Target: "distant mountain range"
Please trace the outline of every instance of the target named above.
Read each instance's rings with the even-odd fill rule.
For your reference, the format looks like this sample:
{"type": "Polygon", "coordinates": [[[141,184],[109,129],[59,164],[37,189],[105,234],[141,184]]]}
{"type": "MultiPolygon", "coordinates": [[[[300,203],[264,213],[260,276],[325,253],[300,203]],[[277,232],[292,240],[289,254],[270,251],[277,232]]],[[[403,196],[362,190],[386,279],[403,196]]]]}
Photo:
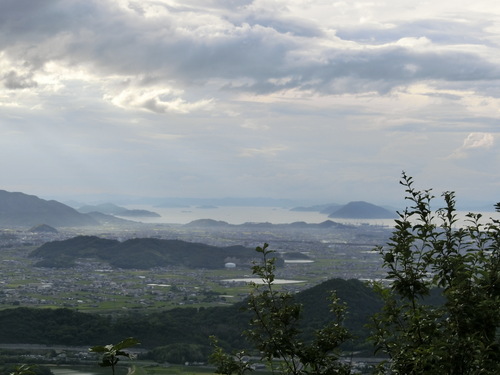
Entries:
{"type": "MultiPolygon", "coordinates": [[[[135,218],[146,217],[159,217],[160,215],[155,212],[144,210],[131,210],[109,203],[82,207],[76,209],[54,200],[46,200],[19,192],[8,192],[0,189],[0,226],[16,227],[14,226],[31,227],[43,224],[55,227],[65,227],[96,226],[108,224],[126,224],[135,222],[123,219],[125,217],[135,218]]],[[[351,202],[345,205],[329,204],[306,207],[295,207],[292,211],[316,211],[326,214],[330,218],[349,218],[360,219],[395,218],[396,214],[382,207],[365,202],[351,202]]],[[[299,227],[328,227],[341,224],[328,221],[318,224],[307,224],[303,222],[299,222],[285,225],[299,227]]],[[[250,205],[250,200],[242,199],[228,199],[218,200],[219,205],[250,205]]],[[[208,221],[198,221],[191,224],[193,226],[203,226],[230,225],[224,222],[208,221]]],[[[263,205],[278,202],[271,199],[267,200],[262,198],[258,201],[263,205]]],[[[190,201],[200,203],[206,200],[200,199],[190,201]]],[[[268,223],[260,223],[253,226],[271,225],[268,223]]],[[[246,223],[247,227],[252,224],[246,223]]]]}
{"type": "Polygon", "coordinates": [[[307,223],[302,221],[285,224],[273,224],[268,222],[256,223],[249,222],[241,224],[230,224],[224,221],[220,221],[211,219],[199,219],[183,225],[183,227],[210,228],[243,228],[248,229],[279,228],[302,229],[321,229],[336,228],[349,227],[346,225],[329,220],[319,223],[307,223]]]}
{"type": "MultiPolygon", "coordinates": [[[[4,190],[0,190],[0,226],[11,227],[36,227],[41,225],[45,225],[53,227],[68,227],[97,226],[111,224],[117,225],[135,223],[134,221],[128,220],[104,213],[95,211],[86,213],[80,212],[73,208],[54,200],[44,200],[33,195],[29,195],[18,192],[8,192],[4,190]]],[[[146,215],[155,215],[155,213],[139,210],[130,210],[122,209],[123,216],[146,215]]]]}
{"type": "Polygon", "coordinates": [[[358,219],[389,219],[396,218],[397,216],[396,212],[364,201],[353,201],[344,205],[334,204],[317,205],[308,207],[297,207],[292,209],[293,211],[316,212],[327,214],[329,218],[358,219]]]}
{"type": "Polygon", "coordinates": [[[105,214],[114,215],[124,217],[162,217],[158,213],[146,210],[138,209],[128,209],[116,205],[111,203],[103,203],[105,204],[93,205],[86,205],[77,209],[78,212],[82,213],[86,213],[99,212],[105,214]]]}
{"type": "Polygon", "coordinates": [[[34,196],[18,192],[8,192],[4,190],[0,190],[0,225],[5,226],[21,226],[32,227],[40,224],[44,224],[56,227],[83,226],[87,226],[100,225],[98,221],[88,215],[80,213],[74,209],[59,202],[53,200],[47,201],[34,196]]]}
{"type": "Polygon", "coordinates": [[[228,197],[226,198],[159,198],[150,200],[147,204],[153,205],[157,207],[179,207],[202,206],[233,207],[292,207],[294,204],[292,200],[285,199],[263,198],[244,198],[228,197]]]}
{"type": "Polygon", "coordinates": [[[165,266],[182,266],[190,268],[224,268],[225,263],[229,262],[250,267],[252,261],[255,257],[255,250],[241,246],[219,247],[198,243],[192,243],[179,240],[166,240],[151,238],[136,238],[122,242],[115,240],[101,238],[94,236],[79,236],[66,240],[48,242],[33,251],[30,256],[41,260],[35,265],[40,267],[61,268],[73,267],[78,259],[95,259],[109,263],[112,267],[146,269],[165,266]]]}

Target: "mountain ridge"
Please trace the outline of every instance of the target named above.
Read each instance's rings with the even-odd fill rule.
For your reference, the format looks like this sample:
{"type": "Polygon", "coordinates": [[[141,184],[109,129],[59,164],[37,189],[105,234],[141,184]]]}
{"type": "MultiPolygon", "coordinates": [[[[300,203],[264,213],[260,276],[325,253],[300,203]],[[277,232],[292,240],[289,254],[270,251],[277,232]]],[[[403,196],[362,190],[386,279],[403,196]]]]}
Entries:
{"type": "Polygon", "coordinates": [[[64,204],[54,200],[45,200],[33,195],[29,195],[21,192],[9,192],[4,190],[0,190],[0,225],[5,226],[11,226],[32,227],[37,225],[44,224],[55,227],[86,226],[95,226],[100,225],[98,221],[87,215],[80,213],[74,209],[64,204]]]}
{"type": "Polygon", "coordinates": [[[335,222],[331,220],[326,220],[320,223],[309,223],[302,221],[298,221],[285,224],[275,224],[268,222],[247,222],[240,224],[231,224],[225,221],[210,219],[197,219],[183,225],[184,227],[205,228],[246,228],[251,229],[274,228],[308,229],[317,229],[340,228],[348,227],[348,225],[335,222]]]}

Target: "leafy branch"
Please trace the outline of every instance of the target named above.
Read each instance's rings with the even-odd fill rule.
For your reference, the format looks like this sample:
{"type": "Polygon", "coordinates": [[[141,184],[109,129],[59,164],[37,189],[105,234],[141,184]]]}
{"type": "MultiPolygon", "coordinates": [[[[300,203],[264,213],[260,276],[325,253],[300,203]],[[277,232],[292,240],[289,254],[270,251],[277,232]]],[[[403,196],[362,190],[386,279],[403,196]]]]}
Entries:
{"type": "Polygon", "coordinates": [[[372,338],[377,350],[386,353],[391,360],[379,368],[379,373],[400,374],[495,374],[500,373],[500,344],[499,340],[500,320],[500,230],[499,221],[492,219],[486,224],[481,224],[481,214],[468,213],[465,225],[459,225],[456,210],[455,193],[443,192],[444,206],[434,211],[430,208],[434,197],[430,190],[418,190],[413,187],[413,179],[403,172],[401,183],[404,187],[411,206],[400,213],[390,240],[386,246],[378,248],[387,271],[385,283],[376,283],[375,288],[384,301],[383,311],[373,317],[372,326],[373,334],[372,338]]]}
{"type": "Polygon", "coordinates": [[[131,353],[123,350],[139,344],[141,343],[135,338],[129,337],[116,344],[110,344],[103,346],[94,346],[89,349],[90,352],[96,353],[101,355],[101,359],[99,363],[100,367],[111,367],[113,375],[115,375],[115,368],[121,357],[130,358],[128,359],[133,359],[136,357],[131,353]]]}

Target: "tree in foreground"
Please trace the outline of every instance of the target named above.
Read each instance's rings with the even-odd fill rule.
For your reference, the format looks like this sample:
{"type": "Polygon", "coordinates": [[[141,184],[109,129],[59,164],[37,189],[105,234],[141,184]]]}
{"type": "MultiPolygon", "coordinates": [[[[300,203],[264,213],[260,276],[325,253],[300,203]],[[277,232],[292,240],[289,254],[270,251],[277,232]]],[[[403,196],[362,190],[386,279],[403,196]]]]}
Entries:
{"type": "MultiPolygon", "coordinates": [[[[379,374],[500,374],[500,256],[500,221],[492,219],[483,224],[481,215],[469,213],[465,225],[458,222],[454,192],[443,192],[444,208],[433,211],[430,204],[435,201],[430,190],[418,191],[413,186],[413,179],[403,173],[401,183],[405,188],[406,198],[412,204],[399,214],[394,231],[387,245],[379,248],[387,273],[386,282],[374,285],[384,300],[384,309],[372,319],[373,340],[377,350],[388,355],[390,359],[378,368],[379,374]]],[[[500,203],[495,207],[500,210],[500,203]]]]}
{"type": "MultiPolygon", "coordinates": [[[[275,259],[272,255],[273,251],[268,249],[268,243],[262,247],[257,247],[256,251],[262,255],[262,263],[256,264],[252,267],[252,273],[262,279],[262,284],[253,283],[247,307],[253,316],[250,322],[250,329],[243,333],[254,346],[261,360],[265,361],[268,366],[273,372],[290,375],[311,374],[350,374],[350,365],[341,361],[339,346],[351,337],[343,324],[346,312],[346,306],[340,302],[334,292],[331,297],[332,321],[316,333],[315,339],[310,342],[301,341],[299,326],[301,311],[301,305],[297,304],[290,293],[276,290],[274,286],[275,276],[275,259]]],[[[252,370],[247,355],[244,351],[228,354],[218,345],[217,340],[213,337],[214,351],[211,356],[210,361],[217,366],[216,372],[225,375],[236,374],[240,375],[252,370]]]]}
{"type": "Polygon", "coordinates": [[[89,348],[89,352],[97,353],[101,355],[101,359],[99,363],[100,367],[111,367],[112,374],[115,375],[115,368],[121,357],[132,359],[134,356],[130,352],[123,350],[139,344],[139,342],[136,338],[129,337],[116,344],[111,344],[103,346],[94,346],[89,348]]]}

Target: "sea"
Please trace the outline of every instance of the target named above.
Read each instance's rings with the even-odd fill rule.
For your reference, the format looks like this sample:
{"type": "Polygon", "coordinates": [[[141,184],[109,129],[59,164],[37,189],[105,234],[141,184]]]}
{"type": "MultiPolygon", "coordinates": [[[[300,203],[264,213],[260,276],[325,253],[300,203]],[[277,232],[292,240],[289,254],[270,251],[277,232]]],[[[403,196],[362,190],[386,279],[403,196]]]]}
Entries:
{"type": "MultiPolygon", "coordinates": [[[[241,207],[233,206],[229,207],[225,206],[219,207],[211,206],[172,208],[145,206],[125,206],[129,209],[144,209],[158,213],[161,217],[155,217],[127,218],[135,221],[139,221],[144,223],[181,224],[186,224],[199,219],[209,219],[227,222],[227,223],[237,225],[245,223],[262,223],[266,222],[274,224],[287,224],[295,222],[320,223],[329,220],[344,224],[359,225],[373,225],[391,227],[395,225],[394,219],[358,219],[328,218],[328,215],[317,212],[297,211],[282,207],[241,207]]],[[[483,215],[482,224],[492,218],[500,220],[500,213],[496,212],[479,212],[483,215]]],[[[457,211],[458,220],[457,227],[466,224],[466,216],[470,211],[457,211]]]]}
{"type": "Polygon", "coordinates": [[[129,209],[144,209],[158,213],[162,217],[153,217],[127,218],[129,219],[146,223],[182,224],[186,224],[199,219],[210,219],[225,222],[236,225],[247,223],[258,223],[287,224],[295,222],[320,223],[329,220],[341,223],[360,225],[362,224],[393,225],[393,219],[329,219],[327,214],[316,212],[293,211],[288,208],[278,207],[242,207],[234,206],[228,207],[224,206],[220,207],[195,207],[171,208],[144,206],[124,206],[129,209]]]}
{"type": "MultiPolygon", "coordinates": [[[[96,365],[92,367],[84,367],[80,366],[70,367],[50,367],[50,368],[54,375],[106,375],[111,374],[111,370],[108,368],[100,368],[96,365]]],[[[127,370],[120,367],[118,375],[126,374],[127,370]]]]}

